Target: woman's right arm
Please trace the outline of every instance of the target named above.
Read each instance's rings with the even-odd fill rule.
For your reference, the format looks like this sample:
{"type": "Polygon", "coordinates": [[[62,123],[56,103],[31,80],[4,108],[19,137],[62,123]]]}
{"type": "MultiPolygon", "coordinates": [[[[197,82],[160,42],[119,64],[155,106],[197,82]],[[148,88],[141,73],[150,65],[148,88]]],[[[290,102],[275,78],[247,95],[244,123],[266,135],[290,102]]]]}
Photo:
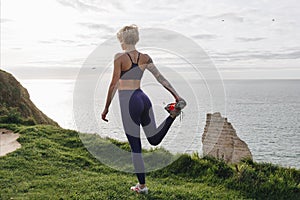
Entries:
{"type": "Polygon", "coordinates": [[[182,99],[175,90],[166,78],[162,75],[154,64],[150,56],[147,55],[149,58],[146,64],[146,69],[147,69],[153,74],[157,81],[167,89],[173,96],[176,100],[176,101],[180,101],[178,100],[182,99]]]}
{"type": "Polygon", "coordinates": [[[106,121],[107,122],[106,116],[109,111],[109,107],[113,98],[118,87],[118,82],[120,77],[121,71],[121,65],[120,56],[123,54],[116,54],[114,60],[114,69],[112,79],[110,84],[108,90],[107,94],[105,107],[102,113],[102,120],[106,121]]]}

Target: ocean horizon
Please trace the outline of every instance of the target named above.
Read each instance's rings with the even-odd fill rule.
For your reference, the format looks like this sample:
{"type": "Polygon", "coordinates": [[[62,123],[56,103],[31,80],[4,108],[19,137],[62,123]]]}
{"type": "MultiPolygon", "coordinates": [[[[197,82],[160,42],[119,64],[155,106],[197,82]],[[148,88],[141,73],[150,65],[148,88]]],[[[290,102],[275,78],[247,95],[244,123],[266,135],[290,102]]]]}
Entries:
{"type": "MultiPolygon", "coordinates": [[[[221,112],[222,116],[227,118],[232,124],[240,138],[247,143],[255,161],[260,162],[269,162],[282,166],[300,168],[300,96],[299,92],[300,86],[300,79],[252,79],[242,80],[223,80],[225,92],[225,111],[221,112]]],[[[113,118],[115,122],[106,123],[100,120],[100,114],[102,111],[105,100],[107,88],[103,87],[98,97],[95,97],[95,116],[99,122],[98,127],[88,127],[84,130],[78,130],[73,115],[73,95],[75,80],[71,79],[25,79],[20,81],[28,90],[32,100],[44,113],[57,122],[64,128],[76,130],[84,132],[97,133],[103,137],[109,137],[123,141],[127,141],[118,116],[118,108],[113,108],[113,113],[109,113],[108,118],[113,118]]],[[[193,112],[188,105],[184,113],[182,121],[178,119],[164,140],[161,146],[173,153],[188,153],[197,152],[201,154],[202,150],[201,139],[205,123],[207,113],[218,112],[218,109],[212,109],[206,99],[199,99],[200,105],[197,113],[193,112]],[[191,124],[188,121],[195,118],[198,119],[191,124]]],[[[154,97],[153,93],[145,88],[153,104],[157,123],[161,121],[167,115],[163,109],[163,103],[169,103],[168,99],[161,99],[154,97]]],[[[142,133],[142,143],[144,148],[151,148],[142,133]]],[[[112,105],[117,107],[118,101],[116,96],[112,105]]],[[[82,116],[82,123],[86,123],[90,120],[82,116]]],[[[198,83],[199,87],[199,92],[203,90],[198,83]]],[[[161,98],[166,98],[163,94],[161,98]]]]}

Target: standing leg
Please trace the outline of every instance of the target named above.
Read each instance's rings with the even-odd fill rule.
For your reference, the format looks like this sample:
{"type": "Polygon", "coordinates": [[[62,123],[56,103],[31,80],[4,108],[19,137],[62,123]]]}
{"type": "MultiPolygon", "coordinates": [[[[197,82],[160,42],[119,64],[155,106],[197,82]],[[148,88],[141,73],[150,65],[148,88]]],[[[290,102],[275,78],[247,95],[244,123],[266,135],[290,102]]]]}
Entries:
{"type": "Polygon", "coordinates": [[[144,108],[143,102],[140,100],[138,91],[123,91],[119,92],[119,96],[121,108],[121,112],[123,125],[127,138],[131,148],[133,165],[139,182],[141,184],[145,184],[145,175],[144,162],[142,156],[142,150],[140,136],[140,117],[142,112],[144,108]]]}
{"type": "Polygon", "coordinates": [[[144,162],[142,157],[142,153],[141,142],[140,138],[135,137],[128,134],[126,134],[128,140],[131,148],[132,154],[132,159],[134,167],[138,180],[140,184],[145,184],[145,175],[144,162]]]}

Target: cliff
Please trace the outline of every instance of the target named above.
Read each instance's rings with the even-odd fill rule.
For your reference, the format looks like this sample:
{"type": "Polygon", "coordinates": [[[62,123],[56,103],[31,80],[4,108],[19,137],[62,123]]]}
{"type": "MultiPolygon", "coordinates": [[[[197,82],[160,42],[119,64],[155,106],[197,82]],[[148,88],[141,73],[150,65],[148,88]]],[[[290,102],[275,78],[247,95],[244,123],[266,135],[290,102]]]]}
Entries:
{"type": "Polygon", "coordinates": [[[206,124],[202,138],[203,147],[203,151],[204,155],[208,155],[216,158],[221,159],[228,163],[237,163],[244,158],[248,158],[252,159],[252,155],[246,143],[240,139],[237,135],[235,130],[232,125],[232,124],[227,121],[227,118],[222,117],[220,113],[214,113],[212,114],[208,113],[207,116],[206,124]]]}
{"type": "Polygon", "coordinates": [[[27,90],[10,74],[0,69],[0,117],[2,114],[2,120],[6,113],[11,114],[10,112],[16,112],[22,118],[26,119],[30,119],[38,124],[47,124],[56,126],[60,126],[57,123],[48,117],[36,107],[30,99],[30,96],[27,90]]]}

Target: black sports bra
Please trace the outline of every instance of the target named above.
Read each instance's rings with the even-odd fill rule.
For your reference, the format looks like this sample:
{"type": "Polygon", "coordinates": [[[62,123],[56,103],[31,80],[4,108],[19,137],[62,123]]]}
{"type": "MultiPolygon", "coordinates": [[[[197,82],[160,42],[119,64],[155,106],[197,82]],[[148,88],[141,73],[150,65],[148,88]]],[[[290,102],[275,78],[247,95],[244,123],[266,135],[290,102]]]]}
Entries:
{"type": "Polygon", "coordinates": [[[122,71],[121,72],[120,79],[123,80],[141,80],[142,76],[143,76],[143,72],[138,65],[140,54],[139,52],[138,55],[137,63],[133,63],[132,59],[128,53],[126,53],[129,57],[131,61],[131,66],[128,70],[122,71]]]}

